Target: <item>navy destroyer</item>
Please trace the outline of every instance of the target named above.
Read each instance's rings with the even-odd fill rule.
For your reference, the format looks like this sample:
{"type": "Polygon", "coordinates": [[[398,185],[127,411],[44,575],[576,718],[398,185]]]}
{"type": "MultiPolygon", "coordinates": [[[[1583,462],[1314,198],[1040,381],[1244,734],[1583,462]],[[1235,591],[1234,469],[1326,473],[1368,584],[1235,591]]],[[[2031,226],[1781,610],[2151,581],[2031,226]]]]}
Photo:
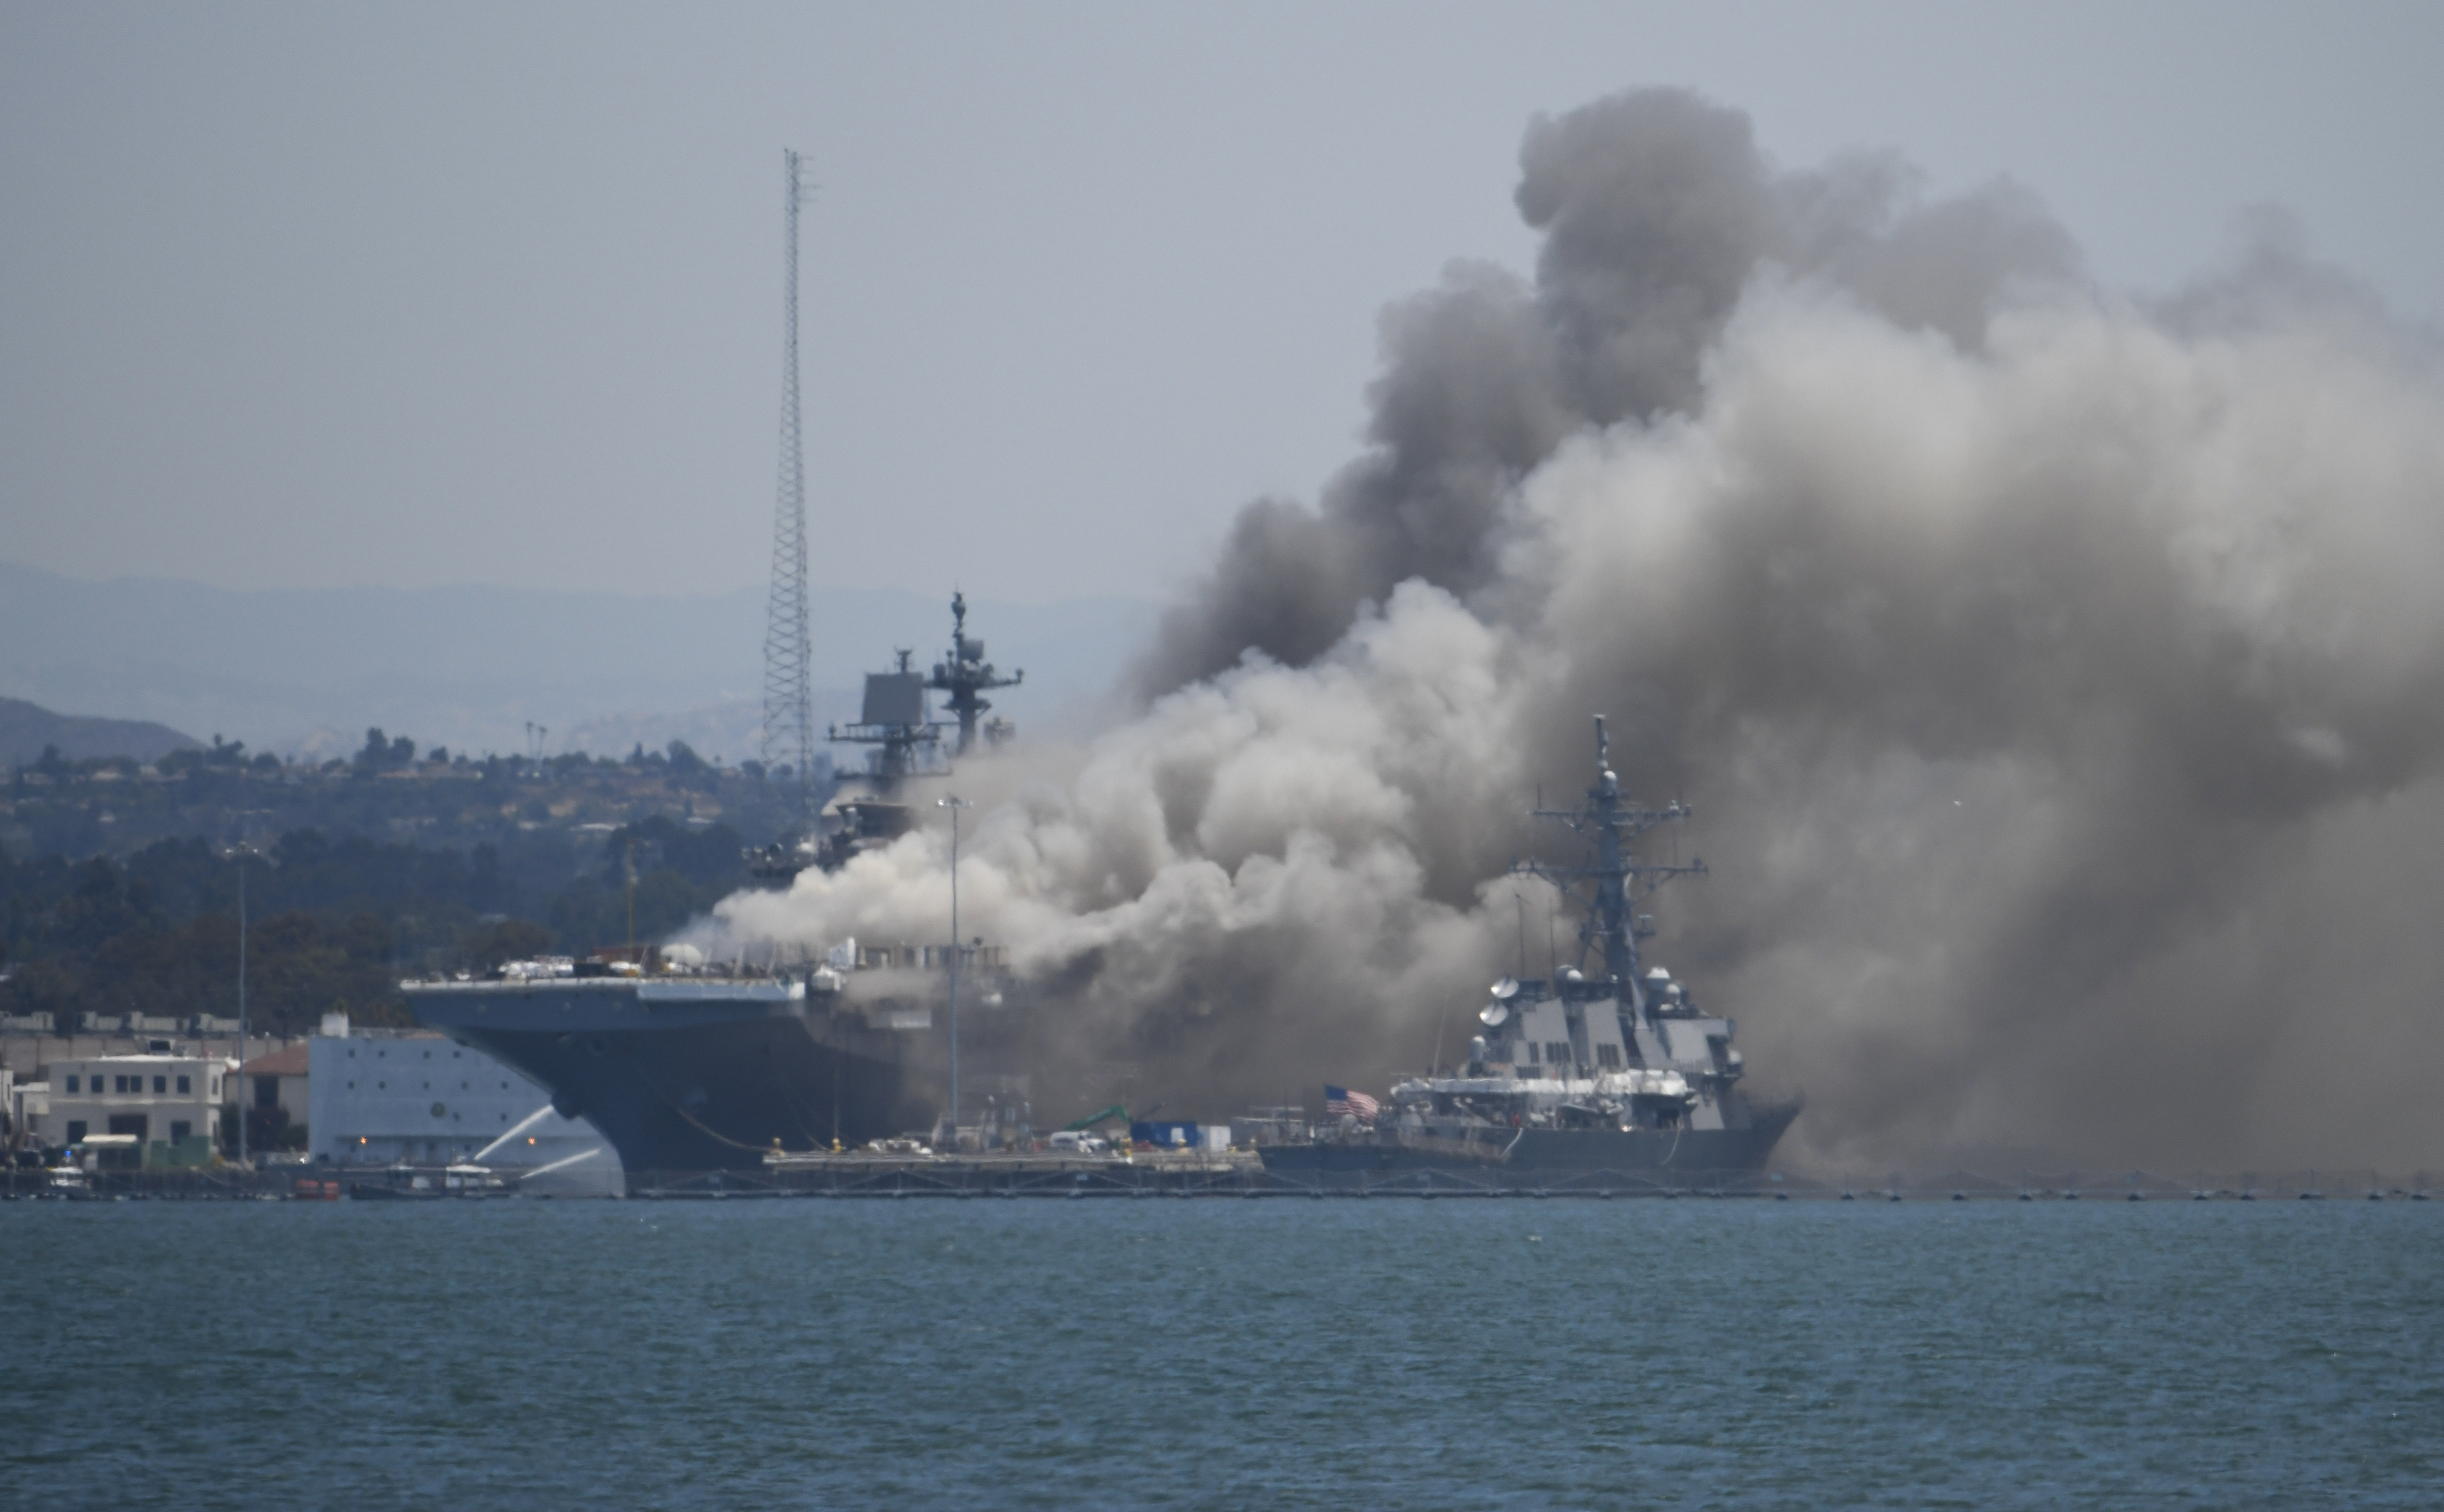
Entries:
{"type": "Polygon", "coordinates": [[[1463,1070],[1403,1079],[1371,1121],[1348,1115],[1306,1139],[1260,1145],[1268,1170],[1305,1177],[1356,1177],[1414,1171],[1481,1175],[1492,1171],[1743,1172],[1759,1170],[1800,1109],[1796,1100],[1751,1099],[1741,1086],[1745,1068],[1731,1019],[1708,1014],[1686,985],[1641,960],[1639,942],[1652,936],[1651,916],[1636,913],[1636,905],[1674,877],[1705,875],[1702,858],[1681,865],[1640,860],[1634,842],[1655,827],[1687,821],[1692,810],[1677,801],[1655,809],[1626,800],[1611,766],[1604,721],[1596,717],[1597,779],[1577,810],[1535,809],[1534,817],[1570,828],[1587,846],[1584,863],[1568,868],[1532,861],[1518,868],[1569,893],[1588,887],[1580,964],[1541,981],[1506,977],[1492,986],[1463,1070]]]}

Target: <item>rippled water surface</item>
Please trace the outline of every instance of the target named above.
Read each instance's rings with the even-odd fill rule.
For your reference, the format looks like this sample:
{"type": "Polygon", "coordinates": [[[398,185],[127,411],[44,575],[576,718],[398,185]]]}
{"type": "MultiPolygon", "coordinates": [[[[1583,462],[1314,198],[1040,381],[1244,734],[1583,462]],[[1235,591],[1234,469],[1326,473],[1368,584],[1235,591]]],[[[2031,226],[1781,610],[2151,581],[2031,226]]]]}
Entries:
{"type": "Polygon", "coordinates": [[[14,1506],[2438,1506],[2444,1494],[2444,1204],[1141,1201],[9,1205],[0,1209],[10,1321],[0,1409],[0,1483],[14,1506]]]}

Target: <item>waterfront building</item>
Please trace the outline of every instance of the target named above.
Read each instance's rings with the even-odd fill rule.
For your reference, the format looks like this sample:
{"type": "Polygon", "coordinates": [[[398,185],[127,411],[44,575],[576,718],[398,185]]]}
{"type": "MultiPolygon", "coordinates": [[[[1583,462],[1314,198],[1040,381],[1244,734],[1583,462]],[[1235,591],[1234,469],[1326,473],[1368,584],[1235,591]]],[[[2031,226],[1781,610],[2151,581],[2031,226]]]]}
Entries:
{"type": "Polygon", "coordinates": [[[33,1130],[47,1116],[49,1082],[41,1080],[16,1081],[11,1072],[0,1067],[0,1083],[7,1086],[8,1147],[13,1151],[40,1147],[33,1130]]]}
{"type": "MultiPolygon", "coordinates": [[[[25,1143],[26,1118],[25,1106],[33,1084],[21,1084],[16,1081],[13,1072],[5,1065],[0,1065],[0,1148],[16,1149],[25,1143]]],[[[42,1091],[46,1101],[47,1085],[42,1083],[42,1091]]]]}
{"type": "Polygon", "coordinates": [[[49,1145],[71,1146],[93,1134],[133,1136],[144,1166],[206,1165],[215,1156],[218,1121],[233,1063],[224,1059],[175,1054],[140,1054],[58,1060],[49,1063],[47,1111],[29,1117],[29,1134],[49,1145]]]}
{"type": "Polygon", "coordinates": [[[310,1116],[309,1068],[306,1041],[298,1041],[245,1062],[239,1070],[240,1094],[259,1114],[283,1113],[288,1126],[307,1125],[310,1116]]]}

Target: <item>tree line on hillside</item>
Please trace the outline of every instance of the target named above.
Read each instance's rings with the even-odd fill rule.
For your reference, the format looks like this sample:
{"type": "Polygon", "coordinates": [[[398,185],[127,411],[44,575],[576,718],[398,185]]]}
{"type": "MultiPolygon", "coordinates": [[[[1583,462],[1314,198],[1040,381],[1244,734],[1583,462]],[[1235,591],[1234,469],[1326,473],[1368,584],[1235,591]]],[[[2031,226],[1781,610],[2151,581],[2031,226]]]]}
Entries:
{"type": "Polygon", "coordinates": [[[232,854],[194,838],[158,840],[119,862],[102,856],[74,861],[57,854],[18,860],[0,849],[0,1013],[48,1014],[64,1032],[81,1012],[235,1015],[240,868],[245,872],[250,1019],[269,1033],[301,1034],[336,1007],[362,1022],[406,1022],[398,979],[434,970],[487,970],[507,960],[551,952],[577,954],[629,939],[632,866],[635,939],[663,938],[744,883],[739,835],[721,823],[695,830],[658,815],[620,828],[586,867],[545,888],[505,867],[496,846],[422,848],[306,829],[289,832],[264,852],[232,854]]]}
{"type": "MultiPolygon", "coordinates": [[[[625,757],[570,752],[532,760],[489,753],[474,758],[435,744],[419,758],[416,740],[408,735],[390,736],[380,727],[369,727],[364,744],[352,759],[304,763],[303,770],[374,776],[422,765],[494,771],[536,767],[564,773],[591,766],[658,770],[684,777],[711,774],[720,770],[682,740],[671,740],[663,749],[647,751],[639,741],[625,757]]],[[[209,747],[183,747],[166,753],[151,765],[157,773],[170,776],[199,772],[241,770],[276,775],[298,765],[268,751],[249,755],[244,741],[228,741],[215,732],[209,747]]],[[[145,765],[127,755],[67,757],[56,744],[46,744],[37,758],[17,764],[15,769],[57,780],[106,770],[134,777],[145,765]]],[[[767,773],[763,763],[750,759],[737,765],[740,772],[760,781],[767,773]]],[[[777,773],[787,777],[791,769],[784,763],[777,773]]]]}
{"type": "MultiPolygon", "coordinates": [[[[414,742],[373,728],[354,759],[313,765],[282,761],[215,736],[213,746],[179,751],[146,768],[128,757],[68,759],[54,749],[0,776],[0,845],[24,857],[57,853],[73,859],[103,853],[122,861],[162,839],[318,829],[326,835],[368,834],[468,852],[487,841],[499,847],[503,868],[548,894],[573,870],[572,852],[590,854],[603,827],[657,811],[691,820],[700,811],[760,841],[796,828],[804,794],[791,783],[770,781],[754,763],[716,768],[680,741],[615,760],[574,753],[542,759],[467,756],[436,747],[416,755],[414,742]]],[[[827,768],[814,797],[828,797],[832,782],[827,768]]]]}

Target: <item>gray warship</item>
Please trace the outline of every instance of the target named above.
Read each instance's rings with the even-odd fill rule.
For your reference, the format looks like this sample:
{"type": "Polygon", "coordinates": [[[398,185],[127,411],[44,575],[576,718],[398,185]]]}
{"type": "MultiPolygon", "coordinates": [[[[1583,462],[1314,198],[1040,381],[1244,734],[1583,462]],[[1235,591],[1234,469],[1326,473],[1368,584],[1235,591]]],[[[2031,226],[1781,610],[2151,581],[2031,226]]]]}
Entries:
{"type": "Polygon", "coordinates": [[[1403,1079],[1372,1121],[1348,1116],[1305,1139],[1259,1145],[1267,1170],[1306,1179],[1372,1179],[1419,1171],[1480,1177],[1505,1171],[1730,1174],[1759,1171],[1800,1110],[1798,1100],[1751,1098],[1741,1085],[1745,1069],[1731,1020],[1703,1011],[1688,986],[1640,958],[1639,942],[1652,936],[1651,916],[1636,913],[1637,905],[1674,877],[1705,875],[1701,857],[1683,865],[1640,860],[1634,846],[1648,831],[1690,818],[1686,803],[1650,808],[1626,800],[1611,765],[1604,720],[1596,716],[1597,778],[1579,809],[1531,811],[1574,832],[1586,846],[1585,863],[1567,868],[1532,860],[1516,868],[1570,894],[1588,887],[1579,963],[1544,981],[1506,977],[1492,986],[1463,1069],[1403,1079]]]}
{"type": "MultiPolygon", "coordinates": [[[[935,1050],[928,1030],[947,947],[860,949],[851,940],[816,969],[710,970],[665,962],[657,951],[603,951],[588,962],[513,963],[482,981],[433,979],[400,984],[418,1021],[493,1054],[546,1087],[563,1116],[590,1118],[617,1151],[632,1180],[644,1173],[760,1169],[767,1156],[858,1144],[922,1124],[932,1112],[935,1050]]],[[[1013,728],[1005,720],[977,721],[991,706],[980,693],[1018,684],[1024,673],[1003,676],[985,657],[985,642],[967,634],[964,596],[954,595],[952,649],[928,676],[900,650],[894,670],[867,674],[860,721],[827,730],[832,742],[870,747],[856,792],[834,804],[821,837],[790,837],[743,853],[748,871],[761,884],[783,887],[809,866],[833,871],[910,831],[916,819],[900,789],[911,780],[948,775],[944,724],[932,717],[926,691],[939,691],[957,721],[958,752],[1009,741],[1013,728]]],[[[959,948],[963,972],[987,967],[997,953],[977,944],[959,948]]]]}
{"type": "Polygon", "coordinates": [[[406,981],[399,984],[418,1022],[493,1055],[546,1087],[562,1116],[589,1118],[614,1147],[632,1181],[646,1173],[759,1168],[772,1150],[805,1151],[889,1134],[923,1116],[907,1099],[901,1069],[906,1037],[839,991],[840,974],[823,970],[806,979],[662,971],[658,961],[515,964],[482,981],[406,981]]]}

